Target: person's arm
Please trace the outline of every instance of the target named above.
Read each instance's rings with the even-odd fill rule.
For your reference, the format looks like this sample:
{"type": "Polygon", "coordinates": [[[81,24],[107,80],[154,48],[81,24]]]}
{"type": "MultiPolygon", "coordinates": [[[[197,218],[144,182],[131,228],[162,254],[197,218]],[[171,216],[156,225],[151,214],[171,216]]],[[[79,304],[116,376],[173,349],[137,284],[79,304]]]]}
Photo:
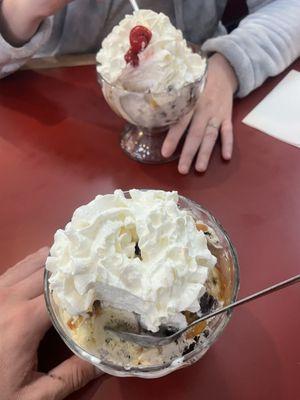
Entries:
{"type": "Polygon", "coordinates": [[[49,17],[65,5],[71,0],[0,0],[0,78],[9,74],[16,70],[38,51],[47,40],[51,34],[52,21],[49,17]]]}
{"type": "Polygon", "coordinates": [[[194,112],[184,117],[178,124],[171,128],[166,138],[161,153],[168,158],[175,150],[186,129],[189,129],[181,155],[178,168],[182,174],[188,173],[195,158],[195,169],[200,172],[204,172],[207,168],[212,151],[218,137],[221,137],[223,159],[227,160],[231,159],[233,147],[232,106],[234,94],[240,97],[245,96],[264,82],[267,77],[276,75],[281,72],[295,60],[300,54],[300,0],[248,0],[249,9],[252,14],[245,18],[231,34],[210,39],[203,44],[203,50],[214,54],[209,58],[208,77],[206,87],[195,108],[194,112]]]}
{"type": "MultiPolygon", "coordinates": [[[[300,54],[300,0],[275,0],[270,3],[258,9],[253,13],[246,17],[234,31],[227,35],[207,40],[202,47],[204,51],[221,53],[228,60],[234,69],[239,83],[239,87],[237,95],[241,97],[245,96],[258,87],[269,77],[277,75],[290,65],[300,54]]],[[[248,0],[250,8],[253,1],[248,0]]]]}
{"type": "Polygon", "coordinates": [[[16,47],[12,45],[2,37],[0,33],[0,79],[14,72],[20,68],[30,58],[38,51],[47,40],[50,35],[52,23],[51,19],[46,19],[41,25],[36,33],[31,40],[30,39],[27,43],[20,47],[16,47]]]}
{"type": "Polygon", "coordinates": [[[45,400],[50,399],[61,400],[82,387],[103,373],[92,365],[75,356],[71,357],[47,373],[38,372],[37,359],[37,350],[40,342],[51,324],[46,307],[43,292],[43,277],[45,260],[49,252],[49,248],[43,248],[20,262],[0,276],[0,329],[1,333],[0,340],[0,399],[45,400]]]}

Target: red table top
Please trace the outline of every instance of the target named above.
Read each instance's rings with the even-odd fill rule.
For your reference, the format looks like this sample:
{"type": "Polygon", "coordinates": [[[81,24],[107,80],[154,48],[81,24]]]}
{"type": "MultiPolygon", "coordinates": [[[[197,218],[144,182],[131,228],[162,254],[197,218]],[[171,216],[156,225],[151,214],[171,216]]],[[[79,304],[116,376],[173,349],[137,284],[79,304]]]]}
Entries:
{"type": "MultiPolygon", "coordinates": [[[[220,220],[229,234],[238,251],[241,271],[241,296],[298,273],[300,256],[299,236],[300,218],[300,152],[298,148],[285,144],[242,124],[241,120],[278,82],[282,76],[268,81],[264,86],[247,98],[237,102],[234,109],[235,153],[232,162],[226,164],[220,159],[219,149],[215,150],[208,172],[202,176],[192,172],[186,177],[179,175],[175,164],[156,166],[138,164],[125,156],[119,146],[119,133],[124,123],[114,115],[101,96],[93,66],[64,69],[20,72],[0,82],[0,255],[0,272],[27,254],[46,244],[50,244],[56,229],[65,225],[76,207],[91,200],[95,195],[109,193],[118,188],[160,188],[166,190],[176,190],[204,205],[220,220]]],[[[300,321],[299,317],[300,287],[296,286],[249,304],[234,312],[232,320],[219,340],[197,364],[161,379],[153,381],[109,377],[93,383],[69,398],[86,400],[107,399],[172,399],[177,400],[201,398],[211,400],[298,399],[300,391],[300,321]]],[[[66,356],[66,350],[54,331],[50,331],[41,346],[40,368],[47,369],[66,356]]],[[[292,66],[300,71],[300,60],[292,66]]]]}

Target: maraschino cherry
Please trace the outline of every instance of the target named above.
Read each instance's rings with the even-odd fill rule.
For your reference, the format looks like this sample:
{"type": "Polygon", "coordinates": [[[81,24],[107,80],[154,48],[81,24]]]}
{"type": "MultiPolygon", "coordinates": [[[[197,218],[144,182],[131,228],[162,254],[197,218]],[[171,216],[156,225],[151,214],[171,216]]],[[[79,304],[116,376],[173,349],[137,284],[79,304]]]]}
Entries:
{"type": "Polygon", "coordinates": [[[152,37],[152,32],[147,28],[143,26],[139,25],[133,28],[130,33],[130,43],[131,47],[125,55],[125,60],[127,64],[131,64],[135,67],[139,65],[139,61],[138,54],[144,50],[148,45],[152,37]]]}
{"type": "Polygon", "coordinates": [[[135,67],[139,65],[139,63],[138,54],[134,52],[132,48],[130,48],[127,53],[126,53],[124,57],[127,64],[131,64],[135,67]]]}

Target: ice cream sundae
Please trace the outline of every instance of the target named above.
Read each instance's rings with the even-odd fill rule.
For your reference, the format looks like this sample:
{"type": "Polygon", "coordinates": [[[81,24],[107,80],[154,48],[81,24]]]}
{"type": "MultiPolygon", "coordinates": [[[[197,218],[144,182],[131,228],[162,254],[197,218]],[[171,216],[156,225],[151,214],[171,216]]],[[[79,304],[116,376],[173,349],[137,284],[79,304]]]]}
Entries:
{"type": "Polygon", "coordinates": [[[166,133],[168,127],[175,123],[183,116],[192,110],[203,88],[206,69],[206,60],[198,52],[194,52],[183,37],[182,32],[174,27],[166,15],[149,10],[139,10],[125,17],[104,40],[101,48],[97,55],[97,69],[105,99],[115,112],[138,129],[131,128],[130,135],[126,131],[127,136],[123,137],[123,148],[133,157],[145,162],[155,162],[155,158],[163,158],[158,154],[154,154],[153,145],[149,154],[140,154],[142,144],[151,147],[149,141],[141,139],[141,132],[149,136],[156,130],[166,133]],[[138,142],[134,149],[134,141],[138,142]]]}
{"type": "Polygon", "coordinates": [[[133,343],[123,341],[107,327],[122,328],[138,333],[154,334],[159,331],[167,335],[185,326],[200,316],[222,305],[224,301],[224,278],[218,264],[217,256],[221,246],[219,240],[212,229],[194,217],[191,212],[178,206],[178,194],[175,192],[131,190],[127,195],[119,189],[110,195],[98,196],[90,203],[77,209],[66,227],[56,232],[53,245],[46,263],[46,268],[51,274],[48,282],[50,292],[65,330],[74,342],[90,354],[107,363],[128,369],[168,365],[179,360],[198,346],[210,336],[212,327],[208,322],[201,322],[177,340],[166,346],[145,348],[133,343]]]}

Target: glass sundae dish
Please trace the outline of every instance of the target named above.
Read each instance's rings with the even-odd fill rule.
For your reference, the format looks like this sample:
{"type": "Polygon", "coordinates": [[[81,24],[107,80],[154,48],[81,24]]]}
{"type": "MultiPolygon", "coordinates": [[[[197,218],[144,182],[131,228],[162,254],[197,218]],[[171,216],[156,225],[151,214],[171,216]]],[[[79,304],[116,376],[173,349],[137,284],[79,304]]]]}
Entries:
{"type": "Polygon", "coordinates": [[[236,300],[239,284],[239,269],[235,252],[229,239],[223,229],[210,213],[197,204],[173,192],[132,190],[125,193],[118,189],[113,195],[98,196],[90,203],[77,209],[64,230],[58,230],[46,264],[45,279],[45,292],[46,302],[53,324],[65,342],[75,354],[90,362],[102,370],[116,376],[137,376],[147,378],[156,378],[193,363],[201,358],[224,329],[230,318],[230,313],[224,313],[201,323],[190,329],[175,341],[165,346],[142,347],[135,343],[124,341],[108,328],[119,328],[138,333],[154,334],[163,330],[168,335],[185,326],[200,316],[236,300]]]}
{"type": "Polygon", "coordinates": [[[97,64],[98,80],[102,87],[104,97],[114,112],[129,123],[121,136],[121,147],[128,155],[138,161],[146,163],[161,163],[170,161],[178,157],[178,152],[168,159],[161,155],[162,144],[170,127],[175,124],[185,115],[193,109],[205,85],[207,63],[205,58],[201,56],[200,52],[192,49],[183,38],[182,33],[173,26],[168,17],[162,13],[158,14],[150,10],[138,10],[132,15],[128,15],[113,30],[102,43],[102,47],[97,56],[97,64]]]}

